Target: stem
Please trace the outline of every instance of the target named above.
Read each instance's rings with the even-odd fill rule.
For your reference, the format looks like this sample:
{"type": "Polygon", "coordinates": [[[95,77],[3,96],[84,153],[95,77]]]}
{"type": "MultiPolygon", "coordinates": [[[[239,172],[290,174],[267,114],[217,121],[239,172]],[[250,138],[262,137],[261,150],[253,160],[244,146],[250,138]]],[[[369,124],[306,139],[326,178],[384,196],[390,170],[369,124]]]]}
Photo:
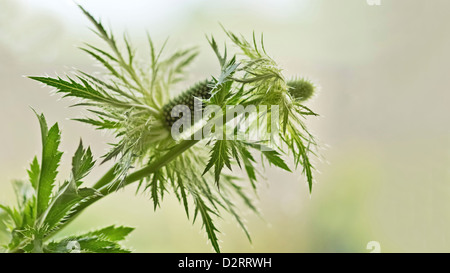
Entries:
{"type": "Polygon", "coordinates": [[[93,187],[95,189],[99,189],[101,188],[112,181],[115,177],[115,171],[117,167],[117,164],[116,164],[99,180],[97,182],[93,187]]]}
{"type": "MultiPolygon", "coordinates": [[[[167,164],[194,145],[200,141],[195,139],[193,140],[184,140],[170,149],[170,151],[149,164],[145,167],[126,176],[125,180],[121,181],[117,180],[112,182],[116,176],[115,172],[117,165],[114,166],[92,187],[97,190],[102,194],[89,199],[85,202],[80,204],[69,216],[66,222],[63,223],[58,230],[60,230],[72,221],[86,208],[92,204],[113,192],[134,182],[139,181],[148,176],[167,164]]],[[[225,124],[234,119],[234,116],[226,116],[225,124]]],[[[56,233],[47,234],[46,240],[56,233]]],[[[219,115],[213,119],[219,119],[223,118],[223,115],[219,115]]],[[[237,112],[238,116],[242,113],[242,108],[237,112]]],[[[197,134],[195,133],[190,137],[192,138],[197,134]]]]}
{"type": "Polygon", "coordinates": [[[184,140],[175,146],[168,152],[162,156],[145,167],[130,174],[126,177],[124,181],[117,181],[111,185],[107,184],[112,181],[116,177],[113,175],[111,179],[110,173],[114,174],[115,166],[101,179],[95,184],[94,188],[99,190],[99,192],[104,196],[100,196],[99,199],[115,191],[132,183],[140,180],[148,176],[164,166],[170,162],[179,155],[197,143],[200,140],[184,140]],[[98,188],[95,186],[101,186],[98,188]]]}
{"type": "MultiPolygon", "coordinates": [[[[75,219],[83,210],[92,204],[113,192],[128,185],[141,180],[163,167],[185,151],[200,141],[198,140],[183,140],[168,152],[145,167],[130,174],[122,181],[116,180],[111,186],[110,184],[115,178],[115,170],[117,165],[114,166],[92,187],[98,190],[101,194],[88,200],[77,207],[75,209],[71,214],[66,222],[64,222],[59,230],[75,219]]],[[[50,238],[54,233],[47,235],[46,239],[50,238]]]]}

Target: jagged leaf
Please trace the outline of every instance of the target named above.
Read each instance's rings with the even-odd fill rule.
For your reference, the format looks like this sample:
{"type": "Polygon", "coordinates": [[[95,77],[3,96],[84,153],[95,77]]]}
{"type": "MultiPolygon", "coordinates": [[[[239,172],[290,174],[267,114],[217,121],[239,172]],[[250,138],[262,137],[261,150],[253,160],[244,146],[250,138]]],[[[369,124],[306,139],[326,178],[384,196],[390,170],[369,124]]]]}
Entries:
{"type": "MultiPolygon", "coordinates": [[[[40,82],[52,87],[56,88],[58,93],[63,93],[65,97],[75,97],[83,99],[86,99],[94,101],[103,102],[110,100],[104,96],[99,90],[94,88],[85,81],[83,81],[84,85],[78,83],[69,77],[67,78],[70,80],[64,80],[59,77],[55,78],[47,77],[29,77],[29,78],[40,82]]],[[[81,78],[78,79],[82,80],[81,78]]]]}
{"type": "Polygon", "coordinates": [[[47,245],[44,251],[48,253],[127,253],[132,252],[124,248],[120,245],[118,243],[100,239],[97,237],[88,237],[78,236],[76,237],[70,237],[60,241],[56,242],[52,242],[47,245]]]}
{"type": "Polygon", "coordinates": [[[83,147],[82,141],[80,139],[80,143],[72,159],[72,170],[73,180],[77,182],[84,178],[91,170],[96,162],[93,159],[92,153],[89,147],[85,150],[83,147]]]}
{"type": "Polygon", "coordinates": [[[122,226],[116,226],[112,225],[101,229],[87,233],[87,236],[97,236],[101,237],[110,241],[116,242],[124,240],[134,229],[134,228],[122,226]]]}
{"type": "Polygon", "coordinates": [[[194,221],[195,221],[197,214],[200,213],[205,230],[210,241],[214,249],[217,253],[220,253],[220,249],[216,232],[218,232],[217,228],[216,228],[210,215],[210,213],[214,213],[204,202],[199,196],[197,196],[193,199],[195,200],[196,208],[194,217],[194,221]]]}
{"type": "Polygon", "coordinates": [[[89,188],[78,188],[81,183],[81,179],[87,175],[95,164],[90,148],[84,149],[82,142],[80,139],[80,143],[72,159],[72,176],[70,180],[65,182],[59,190],[55,197],[53,199],[41,223],[46,225],[49,230],[59,225],[75,206],[83,200],[92,197],[97,196],[101,193],[93,189],[89,188]]]}
{"type": "Polygon", "coordinates": [[[42,221],[42,224],[46,226],[47,229],[51,229],[56,227],[65,221],[67,216],[70,215],[71,210],[77,206],[81,202],[86,199],[97,196],[101,195],[97,190],[89,188],[84,188],[78,189],[74,180],[65,183],[61,188],[53,199],[52,202],[48,208],[45,217],[42,221]]]}
{"type": "Polygon", "coordinates": [[[45,247],[45,251],[48,252],[65,253],[69,252],[98,253],[127,253],[131,251],[122,247],[118,242],[124,240],[129,233],[134,230],[134,228],[119,226],[117,227],[113,225],[94,231],[88,232],[84,234],[76,236],[70,236],[59,241],[50,243],[45,247]]]}
{"type": "Polygon", "coordinates": [[[230,159],[231,159],[230,153],[231,153],[229,145],[227,140],[216,140],[216,141],[211,152],[210,160],[204,170],[203,175],[207,172],[214,166],[215,181],[218,186],[221,172],[225,165],[231,170],[231,163],[230,159]]]}
{"type": "Polygon", "coordinates": [[[39,178],[36,187],[36,197],[37,201],[36,208],[37,216],[40,216],[48,207],[55,181],[59,164],[62,154],[58,149],[60,142],[60,132],[57,122],[47,132],[47,128],[44,115],[37,116],[40,121],[43,140],[41,167],[39,178]]]}
{"type": "Polygon", "coordinates": [[[277,151],[270,148],[261,144],[249,143],[245,143],[248,145],[260,151],[265,158],[272,164],[276,166],[289,172],[291,172],[291,170],[280,156],[281,155],[277,151]]]}
{"type": "Polygon", "coordinates": [[[30,169],[26,172],[28,172],[30,182],[34,189],[37,189],[38,182],[39,180],[40,168],[38,160],[36,156],[35,156],[31,164],[30,165],[30,169]]]}

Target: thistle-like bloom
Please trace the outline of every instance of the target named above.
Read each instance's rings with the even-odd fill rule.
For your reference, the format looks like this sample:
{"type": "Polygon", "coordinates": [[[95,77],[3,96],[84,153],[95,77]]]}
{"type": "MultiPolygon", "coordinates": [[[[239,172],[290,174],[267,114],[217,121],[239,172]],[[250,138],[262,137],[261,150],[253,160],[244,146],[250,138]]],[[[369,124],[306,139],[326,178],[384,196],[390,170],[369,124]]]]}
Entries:
{"type": "Polygon", "coordinates": [[[93,187],[107,193],[139,180],[139,188],[150,192],[155,208],[159,207],[165,194],[170,188],[184,206],[187,216],[195,218],[200,215],[204,227],[215,250],[220,251],[213,218],[220,215],[222,209],[234,217],[250,239],[249,233],[238,213],[236,198],[253,211],[258,212],[246,190],[245,184],[236,177],[223,172],[224,168],[244,168],[252,187],[256,190],[257,174],[255,153],[260,152],[262,159],[287,171],[292,171],[282,158],[284,154],[293,156],[295,168],[301,165],[311,191],[313,180],[310,156],[313,152],[316,143],[304,124],[304,117],[316,114],[302,104],[313,95],[315,87],[309,81],[302,79],[286,80],[280,67],[266,52],[262,37],[259,43],[254,36],[251,42],[226,30],[227,36],[240,52],[229,58],[225,47],[222,55],[214,38],[207,39],[216,54],[221,68],[221,74],[203,79],[176,98],[170,96],[173,86],[184,78],[187,68],[199,53],[194,49],[180,50],[165,58],[162,50],[157,51],[149,36],[149,58],[138,59],[128,38],[124,37],[125,52],[121,51],[113,34],[106,31],[101,22],[96,20],[86,11],[82,9],[95,27],[96,34],[108,44],[109,51],[91,45],[81,48],[106,68],[107,75],[101,78],[79,71],[77,78],[30,77],[54,88],[65,97],[75,97],[83,100],[77,105],[86,107],[94,116],[75,119],[92,125],[101,130],[113,131],[117,140],[102,161],[113,160],[117,162],[109,173],[93,187]],[[199,120],[189,119],[194,134],[215,120],[222,119],[224,134],[239,134],[240,122],[247,117],[243,112],[230,119],[225,118],[225,110],[231,106],[254,106],[259,110],[242,133],[251,135],[260,129],[258,125],[264,122],[272,124],[275,120],[277,129],[264,130],[257,141],[235,138],[230,139],[201,134],[201,139],[189,137],[182,140],[173,139],[170,128],[179,120],[171,114],[181,104],[192,110],[196,102],[200,103],[201,109],[214,105],[222,111],[223,115],[205,115],[199,120]],[[139,170],[131,173],[131,167],[139,170]]]}

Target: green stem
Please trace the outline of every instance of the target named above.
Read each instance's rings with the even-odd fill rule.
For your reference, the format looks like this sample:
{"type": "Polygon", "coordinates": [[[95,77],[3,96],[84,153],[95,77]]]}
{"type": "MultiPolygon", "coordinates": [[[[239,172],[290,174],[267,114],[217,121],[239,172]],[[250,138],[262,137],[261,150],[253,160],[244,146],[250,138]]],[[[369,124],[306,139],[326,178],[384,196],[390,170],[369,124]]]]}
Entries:
{"type": "MultiPolygon", "coordinates": [[[[116,180],[112,185],[110,184],[115,178],[116,165],[111,168],[93,187],[93,188],[98,190],[101,194],[93,198],[89,199],[76,208],[59,230],[75,219],[84,209],[113,192],[128,185],[141,180],[163,167],[185,151],[197,143],[200,140],[183,140],[168,152],[145,167],[130,174],[122,181],[116,180]]],[[[48,235],[46,239],[50,238],[54,233],[48,235]]]]}
{"type": "MultiPolygon", "coordinates": [[[[192,140],[184,140],[170,149],[170,151],[149,164],[145,167],[126,176],[125,181],[118,180],[114,181],[116,174],[115,172],[117,165],[114,166],[92,187],[97,190],[102,194],[89,199],[85,202],[81,204],[71,213],[66,222],[62,224],[61,228],[58,231],[75,219],[84,209],[106,196],[115,191],[137,181],[139,181],[153,173],[170,162],[185,151],[200,141],[199,140],[192,140]]],[[[231,117],[227,116],[224,125],[236,117],[231,117]]],[[[213,119],[219,119],[223,118],[223,115],[219,115],[213,119]]],[[[238,116],[242,114],[242,110],[237,112],[238,116]]],[[[198,133],[195,133],[191,135],[192,139],[198,133]]],[[[55,233],[48,235],[45,239],[49,238],[55,233]]]]}
{"type": "Polygon", "coordinates": [[[95,189],[99,189],[108,184],[115,178],[115,171],[117,167],[117,164],[116,164],[99,180],[97,182],[93,187],[95,189]]]}

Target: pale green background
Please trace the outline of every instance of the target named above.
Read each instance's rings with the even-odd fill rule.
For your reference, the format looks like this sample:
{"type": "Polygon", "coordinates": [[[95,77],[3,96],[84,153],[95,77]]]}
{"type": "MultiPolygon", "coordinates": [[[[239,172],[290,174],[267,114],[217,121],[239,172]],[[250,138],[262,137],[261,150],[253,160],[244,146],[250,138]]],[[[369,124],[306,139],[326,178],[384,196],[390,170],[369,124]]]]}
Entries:
{"type": "MultiPolygon", "coordinates": [[[[259,204],[264,219],[250,214],[246,216],[254,244],[247,243],[245,236],[227,214],[219,222],[223,252],[368,252],[365,247],[369,241],[379,241],[383,252],[450,252],[450,112],[449,108],[450,60],[450,2],[446,0],[419,1],[415,0],[381,0],[381,6],[368,6],[365,0],[237,1],[152,1],[86,0],[78,2],[114,29],[118,37],[125,29],[139,48],[147,50],[144,39],[146,29],[160,46],[169,35],[169,49],[199,44],[202,53],[193,67],[186,85],[218,72],[217,62],[205,39],[204,34],[215,34],[220,42],[225,41],[218,22],[232,30],[250,37],[252,30],[265,33],[266,50],[284,67],[286,76],[307,76],[320,84],[320,92],[308,105],[322,117],[310,119],[308,123],[323,144],[321,153],[324,159],[315,161],[318,170],[312,196],[308,192],[306,183],[300,172],[289,174],[268,168],[266,181],[261,180],[259,204]]],[[[50,0],[0,0],[0,144],[0,200],[10,203],[14,201],[10,181],[17,178],[25,178],[27,165],[40,150],[38,124],[30,108],[45,112],[49,122],[59,122],[63,132],[63,159],[60,178],[68,174],[70,158],[80,138],[92,146],[96,157],[105,152],[111,136],[96,132],[89,127],[67,119],[84,114],[80,108],[67,108],[72,102],[51,94],[50,90],[28,79],[24,75],[62,74],[76,67],[92,72],[99,70],[92,60],[76,48],[86,42],[102,45],[88,29],[88,22],[72,1],[50,0]]],[[[183,209],[172,196],[165,199],[161,209],[154,212],[148,197],[141,194],[135,196],[133,187],[105,199],[90,208],[66,230],[82,231],[113,223],[138,227],[125,244],[141,252],[208,252],[212,249],[198,223],[193,226],[185,217],[183,209]]],[[[101,166],[89,178],[90,183],[96,180],[108,166],[101,166]]]]}

